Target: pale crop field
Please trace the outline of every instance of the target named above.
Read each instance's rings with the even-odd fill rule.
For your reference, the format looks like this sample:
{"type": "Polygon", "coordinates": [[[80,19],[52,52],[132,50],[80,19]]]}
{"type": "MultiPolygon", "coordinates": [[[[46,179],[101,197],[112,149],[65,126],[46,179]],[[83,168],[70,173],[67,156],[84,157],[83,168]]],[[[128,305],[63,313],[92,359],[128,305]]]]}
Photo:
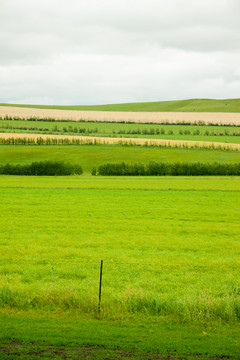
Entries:
{"type": "Polygon", "coordinates": [[[55,139],[60,141],[66,139],[70,141],[74,140],[75,141],[79,140],[79,144],[83,144],[92,143],[98,144],[121,145],[144,146],[174,147],[180,147],[193,148],[191,147],[219,149],[226,150],[240,150],[240,144],[217,142],[182,140],[160,139],[135,138],[125,137],[104,137],[88,136],[56,135],[36,134],[14,133],[0,133],[0,139],[29,139],[37,144],[37,140],[42,139],[55,139]]]}
{"type": "Polygon", "coordinates": [[[14,107],[0,106],[0,116],[3,117],[7,115],[12,117],[27,118],[33,117],[42,118],[52,118],[60,120],[62,119],[74,121],[84,120],[88,121],[119,122],[151,123],[162,123],[169,122],[167,123],[188,122],[195,123],[200,121],[207,124],[209,123],[216,124],[231,124],[240,125],[240,113],[233,113],[209,112],[211,113],[203,112],[131,112],[109,111],[85,111],[69,110],[47,109],[26,108],[14,107]]]}

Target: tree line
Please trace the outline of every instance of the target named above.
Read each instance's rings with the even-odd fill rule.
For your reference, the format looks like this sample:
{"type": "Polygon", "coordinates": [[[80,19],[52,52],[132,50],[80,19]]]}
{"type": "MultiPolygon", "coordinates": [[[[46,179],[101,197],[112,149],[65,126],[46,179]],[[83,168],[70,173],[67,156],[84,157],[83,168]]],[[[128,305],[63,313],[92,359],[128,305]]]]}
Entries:
{"type": "MultiPolygon", "coordinates": [[[[230,123],[229,124],[215,123],[210,123],[212,122],[205,123],[204,121],[198,120],[192,122],[190,121],[182,121],[170,122],[167,120],[161,122],[161,125],[189,125],[208,126],[235,127],[239,127],[239,125],[230,123]]],[[[4,116],[0,116],[0,120],[4,120],[23,121],[23,120],[30,121],[54,122],[68,122],[73,121],[75,120],[63,119],[59,119],[48,117],[43,118],[41,117],[35,117],[35,116],[24,118],[25,117],[13,116],[6,115],[4,116]]],[[[77,122],[86,123],[90,122],[93,123],[102,123],[102,121],[98,120],[86,120],[82,118],[78,120],[76,120],[77,122]]],[[[136,121],[126,120],[120,120],[122,121],[117,121],[117,123],[122,124],[136,124],[136,121]]],[[[157,123],[155,122],[145,122],[140,121],[139,123],[144,124],[148,124],[157,125],[157,123]]],[[[107,120],[106,123],[112,123],[116,124],[116,121],[112,120],[107,120]]]]}
{"type": "Polygon", "coordinates": [[[187,127],[184,129],[180,129],[176,132],[176,128],[167,129],[162,127],[152,128],[145,128],[123,129],[107,131],[96,128],[79,127],[70,125],[68,126],[64,126],[60,128],[56,125],[52,128],[36,126],[19,126],[8,124],[0,124],[0,130],[6,130],[19,131],[17,130],[26,131],[41,132],[45,133],[54,134],[67,134],[65,133],[74,134],[98,134],[96,133],[108,134],[108,136],[117,135],[147,135],[151,136],[158,135],[178,135],[201,136],[229,136],[240,137],[240,131],[229,131],[228,129],[224,129],[224,131],[213,130],[209,131],[207,128],[205,131],[200,131],[200,129],[191,130],[187,127]]]}
{"type": "Polygon", "coordinates": [[[26,137],[18,137],[20,138],[10,137],[8,138],[0,137],[0,145],[29,145],[27,146],[36,145],[94,145],[109,145],[113,146],[136,147],[146,147],[169,148],[200,149],[198,148],[205,149],[225,150],[230,151],[239,151],[240,148],[236,147],[232,147],[230,143],[228,144],[209,143],[203,144],[196,142],[195,144],[189,143],[176,143],[166,142],[160,143],[151,142],[151,139],[146,139],[145,143],[137,143],[134,139],[124,140],[119,140],[113,144],[107,140],[102,140],[100,136],[98,139],[77,138],[69,138],[65,137],[61,138],[52,138],[50,137],[46,138],[42,138],[41,136],[36,138],[26,137]]]}
{"type": "Polygon", "coordinates": [[[176,133],[173,129],[155,128],[146,128],[142,129],[130,129],[126,130],[122,129],[117,131],[112,131],[113,134],[122,134],[143,135],[181,135],[202,136],[240,136],[240,132],[239,131],[235,131],[229,132],[230,131],[226,129],[223,131],[213,131],[206,130],[203,132],[200,131],[200,129],[191,130],[187,129],[181,129],[176,133]]]}
{"type": "Polygon", "coordinates": [[[0,129],[5,130],[12,130],[16,131],[20,130],[27,131],[41,132],[50,133],[59,133],[61,134],[66,133],[70,133],[74,134],[78,133],[83,134],[90,134],[97,133],[99,132],[98,128],[80,128],[71,126],[65,127],[67,126],[60,128],[56,125],[52,128],[32,126],[18,126],[7,124],[0,124],[0,129]]]}
{"type": "Polygon", "coordinates": [[[86,139],[72,138],[73,139],[65,138],[44,138],[40,137],[36,138],[24,137],[14,138],[16,137],[6,138],[1,138],[0,136],[0,144],[3,145],[97,145],[98,141],[94,139],[94,140],[90,139],[86,139]]]}
{"type": "Polygon", "coordinates": [[[2,165],[0,163],[0,174],[9,175],[29,175],[29,176],[33,175],[40,176],[57,176],[72,175],[76,174],[80,175],[83,171],[81,166],[76,164],[72,164],[61,161],[41,161],[39,162],[33,162],[29,164],[18,164],[14,165],[9,163],[2,165]]]}
{"type": "Polygon", "coordinates": [[[110,163],[98,166],[98,168],[94,167],[92,171],[92,175],[113,176],[209,176],[240,176],[240,163],[226,164],[216,163],[218,162],[210,163],[205,163],[197,162],[195,163],[177,162],[172,163],[168,162],[155,162],[153,161],[146,164],[141,163],[127,164],[124,162],[116,164],[117,163],[110,163]]]}

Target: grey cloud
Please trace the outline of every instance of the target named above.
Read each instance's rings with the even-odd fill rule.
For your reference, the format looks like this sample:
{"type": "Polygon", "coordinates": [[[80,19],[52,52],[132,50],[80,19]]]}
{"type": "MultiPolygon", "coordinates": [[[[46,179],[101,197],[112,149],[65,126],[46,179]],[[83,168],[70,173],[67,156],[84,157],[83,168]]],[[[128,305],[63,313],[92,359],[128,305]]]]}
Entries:
{"type": "Polygon", "coordinates": [[[2,61],[15,61],[17,53],[20,60],[26,61],[26,57],[29,53],[30,62],[36,59],[45,58],[47,53],[50,58],[61,51],[99,53],[118,53],[131,54],[157,47],[162,48],[174,48],[198,51],[212,51],[238,49],[240,38],[240,28],[238,15],[234,9],[235,2],[222,0],[202,1],[182,0],[180,4],[178,0],[144,0],[140,1],[134,0],[123,0],[119,2],[110,0],[84,0],[80,1],[72,0],[68,1],[54,0],[49,1],[9,0],[1,12],[1,30],[0,44],[4,55],[2,61]]]}
{"type": "Polygon", "coordinates": [[[0,101],[56,103],[92,103],[134,101],[142,101],[190,97],[237,97],[240,90],[239,76],[240,50],[239,0],[180,0],[123,0],[119,1],[107,0],[68,0],[0,0],[1,9],[0,18],[0,101]]]}
{"type": "Polygon", "coordinates": [[[229,56],[223,56],[220,61],[221,54],[217,54],[213,57],[206,58],[204,54],[200,56],[194,53],[188,54],[171,50],[164,50],[155,57],[136,56],[131,58],[111,56],[96,56],[87,55],[76,58],[67,57],[56,60],[53,67],[48,64],[27,67],[27,71],[20,72],[17,66],[4,76],[0,68],[0,78],[5,79],[4,84],[8,83],[8,87],[0,85],[0,93],[4,94],[6,101],[38,103],[89,104],[112,102],[145,101],[164,99],[199,97],[234,97],[235,92],[240,91],[240,82],[236,83],[237,77],[232,73],[233,59],[229,56]]]}

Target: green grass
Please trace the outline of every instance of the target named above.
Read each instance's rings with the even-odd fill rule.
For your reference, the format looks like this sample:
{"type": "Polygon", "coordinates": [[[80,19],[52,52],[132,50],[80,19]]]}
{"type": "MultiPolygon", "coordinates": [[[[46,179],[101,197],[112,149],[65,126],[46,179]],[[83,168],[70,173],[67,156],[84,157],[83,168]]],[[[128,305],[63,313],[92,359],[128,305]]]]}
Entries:
{"type": "Polygon", "coordinates": [[[239,162],[239,153],[234,151],[230,151],[206,149],[189,149],[173,148],[141,147],[131,146],[127,147],[114,145],[86,145],[76,146],[72,145],[59,146],[55,145],[53,146],[43,145],[45,146],[0,145],[0,163],[3,164],[9,163],[14,164],[26,164],[35,161],[50,160],[52,161],[59,160],[81,165],[84,173],[90,173],[93,167],[110,162],[118,163],[123,161],[127,163],[133,163],[140,162],[147,163],[151,161],[162,162],[160,161],[175,162],[181,161],[184,162],[206,162],[233,163],[239,162]]]}
{"type": "Polygon", "coordinates": [[[173,112],[171,111],[184,112],[240,112],[240,99],[226,99],[222,100],[210,99],[191,99],[187,100],[165,101],[153,102],[133,103],[119,104],[97,105],[75,105],[71,106],[51,105],[35,105],[13,104],[8,104],[2,103],[0,106],[16,106],[32,108],[51,109],[76,110],[118,111],[124,111],[157,112],[166,111],[173,112]]]}
{"type": "Polygon", "coordinates": [[[82,165],[86,174],[82,176],[58,177],[0,176],[0,197],[1,201],[0,224],[0,359],[126,359],[165,359],[170,355],[172,359],[239,359],[240,348],[239,344],[240,296],[239,267],[240,244],[239,239],[240,177],[234,177],[114,177],[92,177],[88,175],[94,165],[99,165],[107,162],[194,161],[231,163],[239,161],[239,153],[232,151],[197,149],[161,149],[153,147],[93,146],[0,146],[0,163],[22,164],[43,160],[63,160],[82,165]],[[99,264],[104,259],[101,314],[98,313],[99,264]]]}
{"type": "Polygon", "coordinates": [[[65,134],[75,135],[106,136],[127,137],[144,138],[159,139],[182,140],[189,140],[215,142],[240,143],[240,127],[232,126],[181,125],[131,124],[112,123],[90,122],[61,122],[57,122],[18,120],[0,120],[0,132],[33,133],[67,135],[65,134]],[[143,133],[147,130],[148,134],[143,133]]]}
{"type": "Polygon", "coordinates": [[[103,177],[93,177],[88,175],[80,176],[53,177],[21,176],[2,176],[0,178],[0,188],[24,188],[28,189],[35,188],[42,189],[46,188],[73,189],[91,189],[108,190],[112,189],[119,190],[132,190],[130,189],[140,190],[144,188],[146,190],[182,190],[186,191],[190,190],[235,191],[240,191],[240,184],[239,177],[188,177],[119,177],[115,178],[103,177]]]}
{"type": "Polygon", "coordinates": [[[123,321],[119,322],[94,320],[86,320],[76,317],[55,318],[50,315],[46,319],[32,315],[21,314],[16,316],[0,316],[1,325],[0,330],[0,352],[1,359],[69,359],[96,359],[100,360],[119,359],[157,360],[169,358],[173,359],[212,359],[219,360],[224,358],[231,359],[239,359],[239,327],[231,325],[219,326],[183,325],[161,322],[150,321],[144,322],[133,322],[123,321]]]}
{"type": "Polygon", "coordinates": [[[238,215],[240,206],[239,179],[224,178],[221,190],[219,179],[209,179],[208,190],[191,190],[194,186],[202,188],[206,187],[206,179],[189,179],[183,188],[184,179],[179,179],[181,189],[169,190],[171,179],[164,179],[165,183],[154,179],[139,178],[136,186],[133,180],[129,191],[130,178],[125,189],[125,183],[116,178],[110,179],[106,184],[103,178],[92,178],[87,187],[86,179],[77,178],[63,187],[64,178],[51,180],[45,179],[45,184],[39,187],[37,178],[30,184],[25,177],[17,177],[17,187],[13,187],[11,177],[4,176],[0,178],[1,213],[0,217],[1,279],[0,305],[8,312],[16,311],[75,312],[92,316],[97,315],[99,270],[100,259],[104,260],[103,292],[102,299],[102,319],[120,319],[124,318],[147,319],[165,319],[181,323],[200,323],[204,324],[221,323],[238,323],[240,319],[239,272],[240,235],[238,215]]]}
{"type": "MultiPolygon", "coordinates": [[[[0,176],[1,211],[0,216],[0,359],[7,359],[128,359],[166,359],[169,355],[173,359],[239,359],[240,348],[239,344],[240,296],[239,267],[240,244],[239,239],[240,179],[227,177],[188,177],[114,178],[94,177],[86,176],[58,177],[0,176]],[[102,308],[98,315],[99,265],[103,258],[102,308]]],[[[16,162],[23,156],[21,150],[30,149],[22,160],[28,162],[33,147],[17,147],[13,157],[16,162]],[[19,148],[19,159],[14,158],[19,148]]],[[[35,147],[37,151],[53,149],[51,147],[35,147]]],[[[94,148],[85,146],[86,151],[94,148]]]]}

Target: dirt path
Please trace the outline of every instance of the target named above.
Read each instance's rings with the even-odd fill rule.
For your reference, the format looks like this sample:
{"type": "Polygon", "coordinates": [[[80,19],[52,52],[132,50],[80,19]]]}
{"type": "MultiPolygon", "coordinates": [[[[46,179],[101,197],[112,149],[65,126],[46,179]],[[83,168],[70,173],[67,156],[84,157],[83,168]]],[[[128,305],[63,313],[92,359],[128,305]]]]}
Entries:
{"type": "Polygon", "coordinates": [[[124,112],[102,111],[85,111],[65,110],[43,109],[0,106],[0,116],[3,117],[6,115],[14,117],[27,118],[31,117],[44,118],[53,118],[59,120],[63,119],[76,121],[83,120],[90,121],[115,122],[125,122],[148,123],[160,123],[167,122],[171,123],[182,122],[189,122],[194,123],[200,121],[207,124],[209,123],[216,124],[229,124],[240,125],[240,113],[218,113],[210,112],[212,113],[202,112],[124,112]]]}
{"type": "Polygon", "coordinates": [[[154,139],[138,138],[124,138],[102,137],[82,136],[60,135],[33,134],[15,133],[0,133],[0,138],[8,139],[11,138],[27,138],[36,140],[40,138],[45,139],[67,139],[71,140],[76,139],[82,140],[83,142],[92,141],[92,142],[96,140],[98,144],[121,144],[144,145],[153,145],[160,146],[160,145],[172,147],[181,146],[191,147],[208,148],[218,148],[240,150],[240,144],[217,142],[196,141],[178,140],[154,139]]]}

